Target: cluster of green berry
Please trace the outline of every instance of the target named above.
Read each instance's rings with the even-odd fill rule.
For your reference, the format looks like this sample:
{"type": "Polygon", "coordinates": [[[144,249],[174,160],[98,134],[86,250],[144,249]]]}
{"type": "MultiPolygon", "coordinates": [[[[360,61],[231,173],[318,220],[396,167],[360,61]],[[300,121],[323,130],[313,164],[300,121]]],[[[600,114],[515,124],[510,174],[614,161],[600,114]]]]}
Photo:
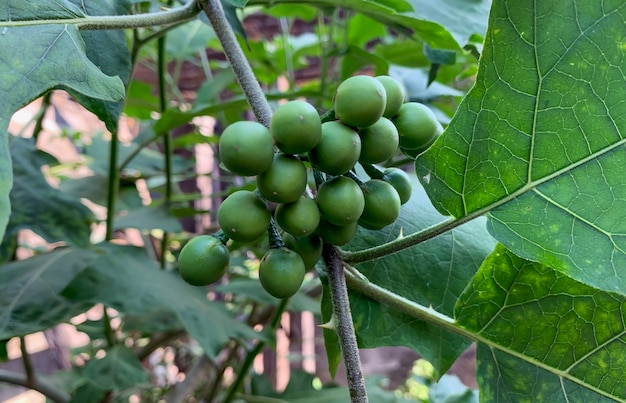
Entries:
{"type": "MultiPolygon", "coordinates": [[[[306,271],[314,266],[322,254],[322,241],[339,246],[347,244],[354,236],[359,225],[370,230],[380,229],[394,222],[399,216],[401,205],[407,202],[411,194],[411,180],[405,172],[397,168],[380,168],[374,165],[388,160],[399,151],[414,157],[426,149],[443,130],[431,109],[419,103],[405,101],[404,87],[392,77],[359,75],[349,78],[339,85],[334,97],[331,118],[321,119],[313,105],[303,101],[290,101],[278,107],[272,117],[269,129],[257,122],[239,121],[227,127],[220,138],[219,153],[223,167],[240,176],[256,176],[257,191],[238,190],[224,200],[217,213],[218,222],[224,234],[234,241],[248,243],[257,240],[274,224],[266,202],[276,203],[274,219],[284,232],[277,245],[272,245],[260,262],[259,277],[262,285],[268,293],[278,298],[289,298],[300,288],[306,271]],[[309,176],[307,166],[313,168],[317,191],[314,197],[307,189],[309,176]],[[354,171],[358,162],[371,179],[363,182],[354,171]]],[[[228,265],[228,252],[222,240],[209,236],[193,238],[182,250],[179,257],[179,270],[186,281],[198,285],[214,282],[222,276],[228,265]]]]}

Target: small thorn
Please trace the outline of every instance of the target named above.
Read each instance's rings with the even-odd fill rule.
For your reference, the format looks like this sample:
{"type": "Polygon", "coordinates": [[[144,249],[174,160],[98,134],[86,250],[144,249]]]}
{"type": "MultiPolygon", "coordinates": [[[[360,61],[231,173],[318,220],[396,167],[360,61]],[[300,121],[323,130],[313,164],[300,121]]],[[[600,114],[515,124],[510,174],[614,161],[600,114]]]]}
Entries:
{"type": "Polygon", "coordinates": [[[330,317],[332,318],[327,322],[323,324],[318,325],[318,327],[329,330],[336,331],[335,315],[334,314],[330,317]]]}

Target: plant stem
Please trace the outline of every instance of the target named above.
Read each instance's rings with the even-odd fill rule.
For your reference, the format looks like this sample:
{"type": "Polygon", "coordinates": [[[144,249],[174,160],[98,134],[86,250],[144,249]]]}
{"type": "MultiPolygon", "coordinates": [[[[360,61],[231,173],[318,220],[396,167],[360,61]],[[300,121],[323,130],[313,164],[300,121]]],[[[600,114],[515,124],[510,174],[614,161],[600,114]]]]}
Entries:
{"type": "Polygon", "coordinates": [[[70,396],[66,392],[43,380],[37,379],[34,384],[30,385],[26,375],[3,369],[0,369],[0,382],[3,382],[30,388],[44,395],[53,401],[59,403],[64,403],[70,401],[70,396]]]}
{"type": "Polygon", "coordinates": [[[349,392],[353,403],[363,403],[368,401],[355,332],[352,319],[343,264],[334,246],[324,243],[323,256],[328,272],[328,278],[336,330],[340,342],[344,362],[346,369],[349,392]]]}
{"type": "MultiPolygon", "coordinates": [[[[166,36],[162,36],[158,38],[157,45],[158,69],[157,68],[159,95],[159,104],[161,115],[167,110],[167,93],[165,79],[167,73],[166,54],[165,46],[166,42],[166,36]]],[[[171,131],[166,131],[163,135],[163,144],[165,179],[166,179],[165,188],[165,206],[169,207],[171,203],[173,186],[172,181],[172,156],[171,135],[171,131]]],[[[168,233],[164,231],[161,241],[160,254],[160,265],[162,269],[166,269],[166,257],[168,246],[168,233]]]]}
{"type": "Polygon", "coordinates": [[[413,246],[433,238],[466,223],[488,212],[494,206],[489,206],[489,208],[478,210],[458,219],[449,219],[436,224],[410,235],[382,244],[378,246],[354,252],[344,251],[340,251],[340,256],[345,262],[352,263],[360,263],[377,259],[413,246]]]}
{"type": "Polygon", "coordinates": [[[270,219],[270,224],[268,228],[269,248],[273,249],[284,248],[285,244],[281,236],[277,226],[273,218],[270,219]]]}
{"type": "Polygon", "coordinates": [[[221,44],[225,54],[232,68],[254,114],[258,122],[269,128],[270,119],[272,114],[272,109],[266,98],[264,93],[245,56],[238,42],[236,37],[227,20],[222,6],[220,0],[209,0],[200,2],[221,44]]]}
{"type": "Polygon", "coordinates": [[[345,272],[346,282],[350,288],[380,303],[388,306],[398,311],[405,313],[411,317],[433,323],[455,333],[460,334],[469,338],[475,338],[474,334],[464,330],[457,325],[453,319],[430,308],[428,308],[409,300],[371,282],[363,279],[364,276],[353,267],[352,270],[345,272]]]}
{"type": "Polygon", "coordinates": [[[145,27],[151,27],[159,25],[167,25],[189,20],[195,17],[199,12],[198,4],[197,0],[193,0],[181,7],[165,11],[145,14],[131,15],[107,16],[89,16],[76,18],[54,19],[25,20],[15,21],[0,21],[0,27],[21,27],[25,26],[57,24],[66,25],[75,25],[80,29],[93,30],[127,29],[145,27]]]}
{"type": "MultiPolygon", "coordinates": [[[[229,403],[233,401],[246,375],[254,361],[255,357],[262,351],[266,344],[266,341],[258,341],[254,348],[248,353],[241,367],[237,373],[238,374],[235,380],[231,386],[223,403],[229,403]]],[[[278,326],[289,301],[289,299],[282,299],[277,309],[270,325],[271,332],[275,331],[278,326]]]]}
{"type": "MultiPolygon", "coordinates": [[[[51,91],[47,93],[42,97],[42,103],[39,109],[33,118],[35,125],[33,129],[33,133],[32,135],[35,140],[36,141],[43,128],[43,121],[45,117],[45,113],[50,105],[50,101],[52,92],[51,91]]],[[[18,135],[18,137],[22,137],[23,133],[32,121],[27,125],[25,125],[18,135]]]]}
{"type": "Polygon", "coordinates": [[[32,388],[35,384],[37,379],[36,380],[36,375],[33,368],[32,362],[30,358],[30,354],[28,353],[25,341],[25,336],[20,336],[19,341],[20,339],[20,348],[24,370],[26,375],[26,380],[28,384],[28,387],[32,388]]]}

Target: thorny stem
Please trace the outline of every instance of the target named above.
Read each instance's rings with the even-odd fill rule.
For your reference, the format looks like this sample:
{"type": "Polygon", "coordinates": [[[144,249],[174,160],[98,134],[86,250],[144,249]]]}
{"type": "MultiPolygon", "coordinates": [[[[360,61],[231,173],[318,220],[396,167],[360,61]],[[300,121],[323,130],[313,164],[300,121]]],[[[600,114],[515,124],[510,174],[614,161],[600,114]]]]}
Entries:
{"type": "Polygon", "coordinates": [[[328,277],[336,331],[340,341],[343,358],[346,369],[349,392],[353,403],[364,403],[368,401],[355,332],[352,320],[345,275],[342,262],[335,247],[324,242],[323,256],[328,272],[328,277]]]}
{"type": "Polygon", "coordinates": [[[270,119],[272,114],[272,109],[267,100],[264,93],[245,56],[238,42],[236,37],[227,20],[220,1],[218,0],[209,0],[201,2],[201,4],[221,44],[225,54],[233,70],[258,122],[269,128],[270,119]]]}
{"type": "Polygon", "coordinates": [[[79,29],[92,30],[131,29],[131,28],[150,27],[161,25],[167,25],[190,20],[199,13],[198,0],[193,0],[181,7],[159,12],[145,14],[112,16],[88,16],[75,18],[55,19],[22,20],[18,21],[0,21],[0,27],[18,27],[38,25],[49,25],[53,24],[70,25],[76,25],[79,29]]]}
{"type": "Polygon", "coordinates": [[[449,219],[436,224],[412,234],[383,244],[378,246],[354,252],[340,251],[341,258],[346,262],[354,264],[374,260],[413,246],[433,238],[457,227],[487,213],[488,209],[486,208],[474,212],[458,219],[449,219]]]}

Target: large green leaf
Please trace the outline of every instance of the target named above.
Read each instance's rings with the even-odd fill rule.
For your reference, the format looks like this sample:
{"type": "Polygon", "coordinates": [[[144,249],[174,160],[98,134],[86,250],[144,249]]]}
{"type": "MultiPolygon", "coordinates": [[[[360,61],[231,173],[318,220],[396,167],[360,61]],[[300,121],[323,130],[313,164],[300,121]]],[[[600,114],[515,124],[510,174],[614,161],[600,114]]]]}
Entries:
{"type": "MultiPolygon", "coordinates": [[[[441,313],[452,316],[455,303],[484,259],[493,249],[495,242],[487,232],[484,220],[477,220],[416,246],[371,262],[359,264],[358,268],[370,281],[403,297],[434,309],[441,313]]],[[[415,350],[433,364],[440,377],[456,359],[470,344],[469,340],[426,322],[419,321],[388,306],[371,300],[358,293],[351,293],[352,313],[360,347],[368,348],[393,345],[403,345],[415,350]]],[[[421,186],[415,182],[413,195],[408,203],[403,206],[400,217],[395,224],[380,231],[359,230],[357,237],[348,247],[353,250],[361,250],[397,238],[400,232],[412,233],[440,222],[445,218],[433,208],[421,186]]],[[[330,362],[337,362],[336,349],[329,345],[330,362]]],[[[323,317],[328,317],[323,309],[323,317]]]]}
{"type": "Polygon", "coordinates": [[[490,24],[475,86],[464,100],[449,127],[430,150],[418,158],[416,166],[425,188],[440,211],[458,217],[490,212],[489,229],[495,237],[518,255],[556,268],[580,281],[599,288],[626,294],[626,207],[624,165],[625,158],[626,104],[621,99],[626,87],[624,67],[626,32],[626,4],[620,1],[596,2],[573,0],[550,2],[499,0],[494,2],[490,18],[490,24]]]}
{"type": "Polygon", "coordinates": [[[98,256],[94,251],[69,248],[63,248],[27,259],[10,263],[0,266],[0,340],[31,333],[42,330],[67,320],[81,312],[86,308],[86,304],[80,301],[69,301],[61,295],[63,289],[98,256]]]}
{"type": "Polygon", "coordinates": [[[91,98],[109,101],[118,101],[124,97],[124,87],[120,78],[107,76],[86,55],[83,39],[75,26],[67,25],[48,25],[15,27],[2,27],[2,21],[11,21],[35,18],[71,18],[83,16],[80,10],[71,3],[63,0],[53,1],[11,2],[0,6],[0,69],[2,76],[0,83],[0,93],[2,97],[0,104],[0,236],[3,236],[10,210],[9,199],[9,192],[13,181],[8,146],[8,122],[13,113],[42,94],[54,88],[62,88],[91,98]]]}
{"type": "MultiPolygon", "coordinates": [[[[80,33],[86,45],[86,55],[103,73],[109,76],[118,76],[127,87],[131,73],[131,56],[128,47],[124,30],[84,30],[80,33]]],[[[108,130],[116,132],[123,105],[122,100],[112,102],[86,96],[70,90],[72,94],[82,105],[95,114],[105,123],[108,130]]],[[[111,0],[92,2],[86,2],[82,0],[70,0],[88,16],[110,16],[127,14],[132,4],[131,0],[111,0]]]]}
{"type": "Polygon", "coordinates": [[[91,211],[77,199],[49,185],[41,170],[44,165],[57,162],[52,156],[36,149],[33,138],[12,138],[11,149],[15,182],[10,194],[12,208],[10,220],[6,232],[7,240],[16,235],[20,229],[30,229],[49,242],[63,242],[84,247],[90,245],[91,225],[96,219],[91,211]]]}
{"type": "Polygon", "coordinates": [[[228,314],[220,303],[209,301],[203,288],[190,286],[174,273],[164,271],[153,261],[149,260],[144,251],[140,248],[110,244],[99,244],[103,254],[95,261],[65,289],[64,294],[70,300],[97,303],[102,303],[126,314],[135,315],[146,315],[155,311],[170,312],[176,314],[181,323],[203,348],[208,356],[214,357],[230,338],[254,338],[260,335],[228,314]]]}
{"type": "Polygon", "coordinates": [[[626,330],[625,319],[626,298],[618,294],[601,291],[578,282],[546,266],[519,258],[500,245],[485,261],[479,272],[460,299],[456,309],[456,318],[459,325],[476,335],[478,343],[478,380],[481,391],[481,402],[579,402],[624,401],[626,397],[626,330]]]}
{"type": "Polygon", "coordinates": [[[3,101],[0,105],[0,119],[7,119],[18,109],[52,88],[62,88],[91,98],[109,101],[118,101],[124,97],[124,87],[120,78],[107,76],[86,55],[85,44],[77,28],[71,25],[42,25],[18,27],[3,27],[0,20],[0,69],[3,73],[0,83],[0,91],[3,95],[3,101]]]}

